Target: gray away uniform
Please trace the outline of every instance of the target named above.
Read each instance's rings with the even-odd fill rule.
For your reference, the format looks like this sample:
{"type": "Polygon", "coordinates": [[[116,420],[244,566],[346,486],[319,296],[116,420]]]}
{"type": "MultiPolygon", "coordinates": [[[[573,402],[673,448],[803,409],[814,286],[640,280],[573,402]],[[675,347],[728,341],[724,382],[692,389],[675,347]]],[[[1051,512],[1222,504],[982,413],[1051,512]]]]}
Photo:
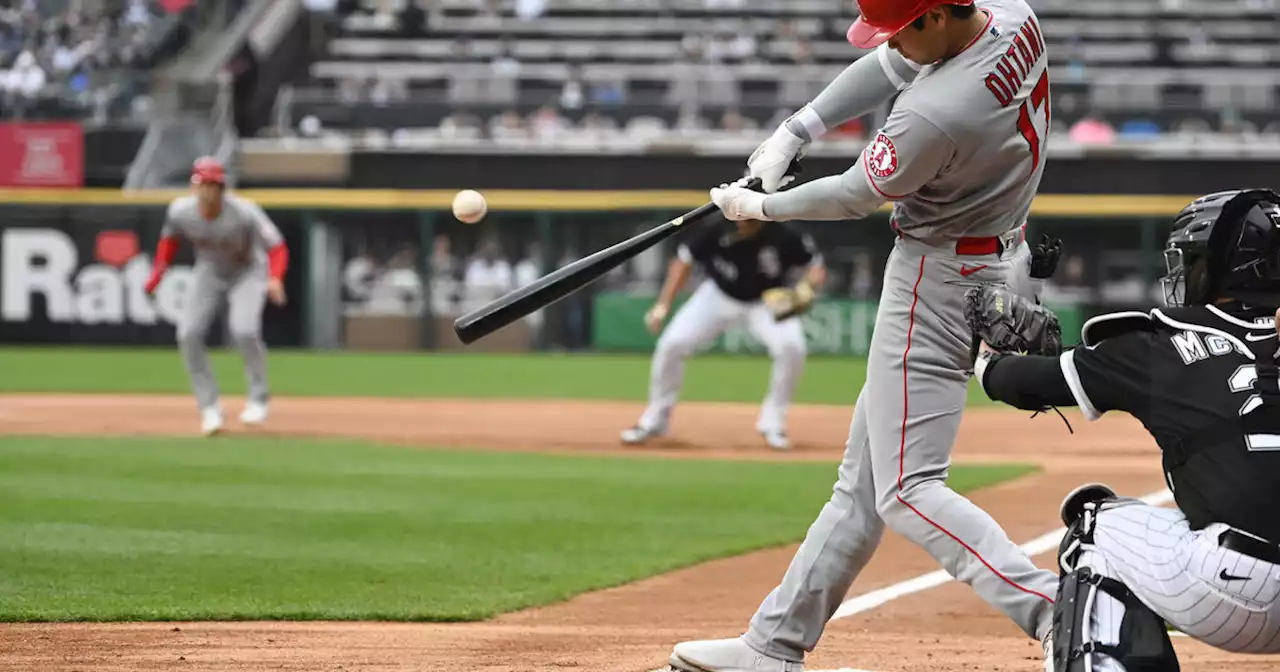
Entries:
{"type": "Polygon", "coordinates": [[[258,205],[230,193],[224,195],[222,211],[215,220],[207,220],[200,214],[195,196],[177,198],[169,207],[161,236],[187,239],[195,248],[193,282],[184,316],[177,330],[177,340],[200,409],[217,407],[219,392],[207,355],[206,338],[213,319],[225,298],[228,310],[228,325],[231,336],[244,358],[250,402],[266,403],[268,399],[266,348],[261,336],[261,321],[268,280],[267,251],[283,242],[281,232],[258,205]]]}
{"type": "Polygon", "coordinates": [[[878,546],[885,524],[927,550],[953,577],[970,585],[986,602],[1008,615],[1027,635],[1042,638],[1050,628],[1057,575],[1037,568],[987,513],[945,485],[966,398],[970,336],[962,313],[964,293],[975,281],[1005,283],[1024,295],[1034,293],[1023,226],[1042,174],[1049,113],[1047,62],[1043,39],[1031,8],[1021,0],[978,0],[989,22],[972,44],[952,59],[918,68],[902,68],[903,60],[884,46],[851,66],[811,106],[830,128],[868,107],[867,91],[902,91],[884,126],[849,171],[766,197],[763,210],[770,219],[844,220],[866,217],[887,201],[894,201],[892,223],[899,236],[887,263],[864,384],[853,415],[846,451],[832,496],[810,528],[780,585],[765,597],[744,638],[757,651],[796,662],[815,647],[827,623],[878,546]]]}

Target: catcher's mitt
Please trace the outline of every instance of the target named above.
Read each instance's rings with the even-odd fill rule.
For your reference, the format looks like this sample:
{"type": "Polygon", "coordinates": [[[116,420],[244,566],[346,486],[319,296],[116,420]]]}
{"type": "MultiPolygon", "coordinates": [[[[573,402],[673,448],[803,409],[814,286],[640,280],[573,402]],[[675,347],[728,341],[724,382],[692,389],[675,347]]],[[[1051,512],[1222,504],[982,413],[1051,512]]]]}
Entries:
{"type": "Polygon", "coordinates": [[[1062,353],[1061,330],[1058,319],[1052,311],[1001,286],[987,284],[969,289],[966,293],[964,313],[969,327],[974,335],[974,346],[972,354],[976,356],[979,341],[985,342],[997,351],[1050,356],[1056,356],[1062,353]]]}
{"type": "Polygon", "coordinates": [[[793,288],[787,287],[772,288],[764,291],[761,298],[764,304],[776,321],[781,321],[807,312],[812,305],[814,298],[814,292],[811,286],[802,282],[793,288]]]}

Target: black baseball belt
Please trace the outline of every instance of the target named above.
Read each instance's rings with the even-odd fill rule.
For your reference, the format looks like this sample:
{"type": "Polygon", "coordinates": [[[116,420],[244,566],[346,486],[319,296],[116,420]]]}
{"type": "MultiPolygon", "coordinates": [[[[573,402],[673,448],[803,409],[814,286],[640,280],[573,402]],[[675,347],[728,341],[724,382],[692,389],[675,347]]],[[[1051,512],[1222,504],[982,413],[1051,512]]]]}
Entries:
{"type": "Polygon", "coordinates": [[[1219,544],[1221,548],[1231,550],[1264,562],[1280,565],[1280,547],[1273,543],[1253,537],[1233,529],[1227,529],[1219,535],[1219,544]]]}

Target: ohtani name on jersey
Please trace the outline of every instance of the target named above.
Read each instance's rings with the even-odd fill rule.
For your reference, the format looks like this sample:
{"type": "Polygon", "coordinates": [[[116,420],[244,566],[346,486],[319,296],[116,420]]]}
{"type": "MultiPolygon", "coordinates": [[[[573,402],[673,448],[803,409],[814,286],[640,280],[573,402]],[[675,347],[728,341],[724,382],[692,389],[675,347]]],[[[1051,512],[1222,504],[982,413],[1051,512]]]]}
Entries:
{"type": "Polygon", "coordinates": [[[1186,366],[1207,359],[1211,356],[1223,356],[1235,351],[1235,346],[1227,339],[1221,336],[1213,335],[1205,335],[1192,331],[1184,331],[1173,334],[1170,339],[1175,349],[1186,366]]]}
{"type": "Polygon", "coordinates": [[[1045,47],[1042,32],[1033,16],[1020,26],[1013,36],[1013,43],[1008,49],[993,71],[986,76],[985,85],[1002,107],[1006,107],[1014,101],[1024,81],[1044,55],[1045,47]]]}

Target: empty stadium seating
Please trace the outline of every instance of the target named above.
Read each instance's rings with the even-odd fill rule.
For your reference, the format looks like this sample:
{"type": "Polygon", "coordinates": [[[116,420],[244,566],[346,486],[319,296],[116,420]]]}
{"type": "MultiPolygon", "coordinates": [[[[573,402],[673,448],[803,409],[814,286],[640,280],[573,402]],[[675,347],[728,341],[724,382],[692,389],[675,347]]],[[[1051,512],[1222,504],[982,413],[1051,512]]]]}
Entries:
{"type": "MultiPolygon", "coordinates": [[[[323,57],[311,65],[309,82],[288,95],[286,117],[291,126],[310,116],[327,129],[421,129],[464,115],[486,122],[509,110],[524,115],[549,104],[571,122],[602,117],[624,127],[639,118],[670,127],[697,115],[716,127],[724,117],[740,118],[747,128],[768,127],[808,99],[861,52],[842,38],[853,16],[831,0],[719,0],[549,0],[537,17],[520,17],[514,0],[444,0],[404,21],[394,0],[366,0],[340,18],[340,28],[323,57]]],[[[1035,2],[1050,50],[1057,132],[1089,114],[1138,135],[1208,127],[1225,131],[1280,130],[1274,110],[1280,98],[1280,21],[1275,0],[1180,2],[1173,0],[1055,0],[1035,2]]]]}

